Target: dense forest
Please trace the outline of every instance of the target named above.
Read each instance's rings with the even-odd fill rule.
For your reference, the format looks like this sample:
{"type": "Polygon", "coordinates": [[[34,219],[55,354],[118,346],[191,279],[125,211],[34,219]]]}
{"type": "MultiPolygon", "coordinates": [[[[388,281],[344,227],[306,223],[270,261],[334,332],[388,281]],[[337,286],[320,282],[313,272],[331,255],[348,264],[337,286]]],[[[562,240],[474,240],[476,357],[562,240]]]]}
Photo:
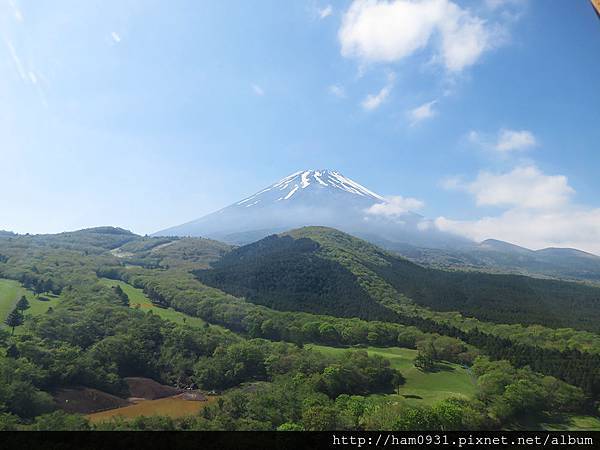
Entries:
{"type": "MultiPolygon", "coordinates": [[[[446,271],[424,268],[404,259],[384,252],[363,242],[360,253],[354,251],[356,244],[335,230],[314,229],[297,239],[287,236],[272,236],[232,251],[214,263],[211,270],[195,271],[201,281],[237,296],[245,296],[248,300],[282,309],[307,310],[318,308],[315,312],[331,313],[331,308],[340,312],[343,306],[359,317],[370,318],[361,310],[370,299],[360,288],[359,280],[335,258],[328,257],[327,252],[349,255],[353,252],[359,263],[401,294],[420,305],[440,311],[457,311],[484,321],[499,323],[539,324],[555,328],[568,327],[596,332],[600,331],[600,288],[554,280],[545,280],[513,275],[501,275],[472,272],[446,271]],[[319,242],[319,234],[327,236],[330,246],[323,251],[319,242]],[[312,297],[308,306],[298,300],[307,298],[307,291],[312,297]],[[327,302],[317,301],[326,297],[327,302]]],[[[368,303],[367,310],[375,309],[368,303]]]]}
{"type": "Polygon", "coordinates": [[[254,245],[233,249],[217,242],[203,239],[141,238],[121,229],[103,228],[57,235],[0,237],[0,279],[12,280],[23,290],[25,301],[15,301],[11,314],[21,319],[0,329],[0,372],[5,382],[0,387],[0,430],[89,429],[116,430],[328,430],[498,429],[511,426],[526,416],[544,418],[576,414],[599,415],[600,348],[591,332],[524,327],[522,333],[503,336],[506,326],[436,311],[398,289],[396,280],[384,270],[393,271],[393,257],[347,235],[321,231],[316,239],[301,235],[315,230],[300,230],[296,236],[272,237],[254,245]],[[64,409],[56,399],[60,390],[83,387],[120,398],[128,396],[127,377],[146,377],[169,386],[185,386],[222,392],[217,401],[206,406],[197,414],[181,418],[154,416],[95,423],[64,409]],[[414,374],[434,373],[450,365],[470,368],[475,394],[445,397],[420,405],[397,394],[414,374]],[[372,352],[370,348],[407,348],[416,355],[411,371],[393,366],[392,361],[372,352]],[[102,282],[110,278],[140,290],[155,309],[142,309],[119,287],[102,282]],[[313,343],[346,349],[342,356],[312,348],[313,343]],[[184,319],[176,323],[160,312],[178,311],[184,319]],[[341,241],[345,245],[330,246],[327,241],[341,241]]]}

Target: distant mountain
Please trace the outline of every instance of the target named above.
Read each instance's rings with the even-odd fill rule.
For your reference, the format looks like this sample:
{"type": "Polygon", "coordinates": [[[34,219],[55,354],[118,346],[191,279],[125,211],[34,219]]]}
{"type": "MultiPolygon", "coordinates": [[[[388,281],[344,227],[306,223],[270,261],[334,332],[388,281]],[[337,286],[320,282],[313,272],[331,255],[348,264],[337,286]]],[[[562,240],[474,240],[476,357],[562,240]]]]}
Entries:
{"type": "Polygon", "coordinates": [[[600,288],[554,280],[546,280],[521,276],[458,271],[447,271],[423,267],[378,248],[371,244],[334,229],[319,227],[308,227],[279,235],[275,235],[233,250],[211,264],[211,269],[194,271],[195,275],[204,283],[256,303],[283,310],[298,310],[342,316],[354,316],[369,319],[395,316],[389,304],[410,302],[439,311],[456,311],[485,321],[504,323],[539,324],[557,328],[568,327],[600,332],[600,288]]]}
{"type": "Polygon", "coordinates": [[[579,250],[567,248],[549,248],[536,251],[497,240],[487,240],[479,244],[475,243],[455,248],[428,248],[390,242],[379,242],[375,239],[372,241],[420,264],[435,267],[486,271],[490,272],[523,274],[543,277],[600,282],[600,257],[579,250]]]}
{"type": "Polygon", "coordinates": [[[26,240],[31,245],[61,247],[76,250],[89,250],[94,248],[99,252],[116,248],[135,240],[140,239],[140,237],[130,231],[115,227],[104,226],[100,227],[92,228],[54,234],[28,234],[24,235],[10,234],[11,237],[17,237],[26,240]]]}
{"type": "Polygon", "coordinates": [[[439,267],[507,273],[517,273],[547,277],[596,281],[600,282],[600,257],[572,249],[549,249],[534,251],[505,242],[491,239],[478,243],[438,230],[431,221],[420,215],[410,211],[393,214],[373,214],[374,210],[380,212],[390,205],[387,199],[335,170],[304,170],[292,174],[250,196],[220,210],[196,220],[158,232],[153,236],[205,237],[236,245],[242,245],[257,241],[269,235],[305,226],[326,226],[341,230],[398,253],[421,264],[439,267]]]}
{"type": "Polygon", "coordinates": [[[292,174],[248,197],[214,213],[188,223],[157,232],[154,236],[203,236],[234,244],[243,244],[255,241],[271,234],[299,227],[313,225],[334,227],[357,235],[375,235],[393,242],[406,242],[416,245],[425,245],[441,247],[464,244],[468,241],[451,234],[438,231],[421,215],[408,211],[391,217],[383,215],[369,214],[368,210],[375,205],[385,205],[389,200],[334,170],[304,170],[292,174]]]}

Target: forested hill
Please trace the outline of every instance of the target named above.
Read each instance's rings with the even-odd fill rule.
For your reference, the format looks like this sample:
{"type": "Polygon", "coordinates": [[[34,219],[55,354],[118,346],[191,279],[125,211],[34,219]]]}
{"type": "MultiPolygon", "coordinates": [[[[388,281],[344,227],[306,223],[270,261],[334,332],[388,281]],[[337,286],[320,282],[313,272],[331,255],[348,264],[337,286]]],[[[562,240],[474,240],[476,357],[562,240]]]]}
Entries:
{"type": "Polygon", "coordinates": [[[248,300],[280,309],[313,311],[344,316],[350,311],[361,317],[378,317],[382,310],[379,302],[384,296],[389,301],[391,292],[396,292],[396,302],[407,298],[419,305],[440,311],[455,311],[487,321],[502,323],[538,324],[556,328],[568,327],[596,332],[600,331],[600,289],[581,284],[511,275],[500,275],[472,272],[452,272],[422,267],[409,261],[386,252],[366,242],[334,229],[319,227],[306,227],[283,235],[273,236],[234,250],[212,264],[211,270],[199,270],[194,273],[201,281],[237,296],[244,295],[248,300]]]}
{"type": "Polygon", "coordinates": [[[369,295],[357,281],[355,275],[339,262],[321,257],[318,252],[320,245],[313,240],[305,238],[295,239],[289,236],[279,236],[273,235],[255,243],[236,249],[213,264],[214,270],[201,270],[194,272],[203,282],[236,296],[243,297],[253,302],[277,309],[294,310],[328,314],[340,317],[356,317],[372,320],[381,320],[396,314],[373,299],[369,295]]]}

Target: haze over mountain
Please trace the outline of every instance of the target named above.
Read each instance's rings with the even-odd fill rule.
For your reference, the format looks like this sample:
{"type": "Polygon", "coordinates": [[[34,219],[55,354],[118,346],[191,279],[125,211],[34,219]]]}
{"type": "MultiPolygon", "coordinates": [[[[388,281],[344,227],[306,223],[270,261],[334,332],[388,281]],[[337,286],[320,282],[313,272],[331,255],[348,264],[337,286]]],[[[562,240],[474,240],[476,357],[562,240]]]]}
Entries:
{"type": "Polygon", "coordinates": [[[250,196],[220,210],[190,222],[155,233],[154,236],[179,236],[206,237],[232,244],[247,244],[273,234],[304,226],[329,226],[360,237],[423,264],[433,266],[528,274],[562,278],[600,281],[600,257],[574,249],[544,249],[536,251],[491,238],[479,243],[437,229],[432,221],[404,207],[411,204],[410,199],[404,199],[407,205],[399,205],[337,171],[336,170],[299,170],[250,196]]]}
{"type": "Polygon", "coordinates": [[[305,170],[296,172],[250,196],[225,208],[196,220],[155,233],[158,236],[172,235],[179,236],[202,236],[242,245],[251,242],[271,234],[303,226],[319,225],[332,227],[367,238],[381,238],[391,242],[443,248],[467,244],[468,240],[438,230],[422,216],[407,209],[396,209],[392,215],[381,214],[377,207],[389,204],[387,199],[337,171],[336,170],[305,170]]]}

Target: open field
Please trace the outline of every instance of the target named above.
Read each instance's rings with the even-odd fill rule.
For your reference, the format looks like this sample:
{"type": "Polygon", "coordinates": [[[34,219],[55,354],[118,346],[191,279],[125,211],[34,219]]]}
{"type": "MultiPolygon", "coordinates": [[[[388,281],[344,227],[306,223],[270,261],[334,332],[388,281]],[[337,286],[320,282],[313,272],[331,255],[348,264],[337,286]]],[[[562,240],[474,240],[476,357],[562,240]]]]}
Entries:
{"type": "Polygon", "coordinates": [[[13,310],[16,303],[22,295],[26,295],[28,293],[26,289],[23,288],[19,282],[12,280],[0,279],[0,320],[4,325],[4,321],[10,312],[13,310]]]}
{"type": "Polygon", "coordinates": [[[182,417],[196,414],[202,409],[208,405],[216,401],[218,397],[208,397],[206,401],[194,401],[186,400],[178,396],[174,396],[155,400],[143,400],[136,404],[106,411],[104,411],[88,415],[87,418],[93,423],[97,423],[104,422],[116,417],[121,417],[127,419],[143,416],[151,416],[155,415],[168,416],[172,418],[182,417]]]}
{"type": "Polygon", "coordinates": [[[33,295],[33,293],[28,292],[27,295],[30,304],[30,308],[25,311],[25,316],[29,315],[34,316],[45,314],[51,306],[53,308],[57,306],[60,301],[60,296],[52,294],[42,294],[39,299],[33,295]]]}
{"type": "MultiPolygon", "coordinates": [[[[60,297],[53,294],[43,294],[38,298],[33,292],[22,287],[19,282],[12,280],[0,279],[0,326],[5,326],[4,321],[8,314],[10,313],[21,296],[25,295],[29,301],[30,307],[23,312],[25,317],[45,314],[49,308],[57,306],[60,301],[60,297]]],[[[15,327],[15,334],[19,334],[23,332],[23,327],[15,327]]]]}
{"type": "Polygon", "coordinates": [[[162,318],[179,324],[186,324],[195,327],[200,327],[205,326],[205,322],[200,318],[189,316],[183,313],[174,310],[170,308],[161,308],[154,305],[146,296],[141,289],[138,289],[122,281],[103,278],[99,281],[105,285],[110,287],[119,285],[129,298],[131,307],[139,307],[141,310],[146,311],[150,310],[162,318]]]}
{"type": "MultiPolygon", "coordinates": [[[[457,364],[445,363],[440,366],[437,372],[428,373],[420,371],[412,363],[418,351],[409,349],[396,347],[386,348],[368,347],[364,349],[371,355],[379,355],[389,360],[394,368],[398,369],[406,379],[405,385],[400,388],[400,396],[413,405],[426,404],[432,404],[443,399],[455,396],[473,397],[476,392],[476,386],[473,378],[467,369],[457,364]]],[[[328,354],[341,355],[350,349],[329,347],[325,346],[311,345],[311,348],[328,354]]]]}

